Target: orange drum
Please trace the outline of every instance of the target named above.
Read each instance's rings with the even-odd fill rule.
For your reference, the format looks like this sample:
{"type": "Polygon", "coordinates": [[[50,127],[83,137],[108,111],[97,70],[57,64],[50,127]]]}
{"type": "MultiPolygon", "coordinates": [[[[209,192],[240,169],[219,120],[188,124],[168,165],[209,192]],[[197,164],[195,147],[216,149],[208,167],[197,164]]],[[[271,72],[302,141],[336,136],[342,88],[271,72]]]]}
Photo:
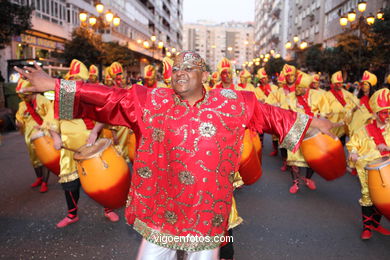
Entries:
{"type": "Polygon", "coordinates": [[[386,218],[390,220],[390,157],[384,157],[369,163],[365,169],[368,171],[368,183],[369,191],[371,199],[375,206],[386,218]]]}
{"type": "Polygon", "coordinates": [[[83,189],[90,197],[103,206],[112,209],[120,208],[125,205],[130,185],[130,172],[126,162],[120,154],[114,148],[110,139],[103,138],[98,140],[91,146],[85,145],[78,149],[78,152],[74,154],[74,158],[77,162],[77,166],[78,172],[83,189]]]}
{"type": "Polygon", "coordinates": [[[342,144],[340,140],[336,140],[329,136],[321,133],[317,130],[313,129],[309,129],[306,134],[305,138],[301,144],[300,148],[303,155],[306,161],[311,168],[322,177],[328,181],[333,180],[340,177],[344,175],[346,171],[346,160],[344,150],[342,144]]]}
{"type": "Polygon", "coordinates": [[[31,142],[37,155],[37,156],[44,166],[46,167],[52,172],[57,175],[61,174],[60,173],[60,150],[56,150],[54,147],[54,142],[51,136],[45,135],[43,131],[38,131],[31,135],[31,142]]]}
{"type": "Polygon", "coordinates": [[[261,164],[260,160],[259,155],[261,156],[261,145],[259,137],[257,133],[247,129],[245,132],[243,142],[243,149],[240,163],[239,172],[245,185],[250,185],[254,183],[261,177],[262,173],[261,164]]]}
{"type": "Polygon", "coordinates": [[[128,145],[128,152],[130,161],[133,163],[135,158],[136,148],[136,137],[133,131],[132,130],[130,134],[129,132],[128,145]]]}
{"type": "Polygon", "coordinates": [[[101,137],[104,138],[113,139],[112,131],[111,129],[103,128],[102,130],[101,137]]]}

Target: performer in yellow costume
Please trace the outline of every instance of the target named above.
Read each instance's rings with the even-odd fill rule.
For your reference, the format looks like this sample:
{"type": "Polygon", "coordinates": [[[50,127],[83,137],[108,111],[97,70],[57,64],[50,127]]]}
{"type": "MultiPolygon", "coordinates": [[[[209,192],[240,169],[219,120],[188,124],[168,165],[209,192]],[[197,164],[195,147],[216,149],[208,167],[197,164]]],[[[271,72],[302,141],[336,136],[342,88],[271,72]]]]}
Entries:
{"type": "MultiPolygon", "coordinates": [[[[215,88],[221,88],[236,89],[232,79],[233,79],[233,68],[229,59],[223,58],[217,65],[219,76],[220,74],[221,81],[213,87],[215,88]]],[[[232,198],[232,208],[231,212],[229,216],[229,221],[227,229],[225,235],[229,236],[233,236],[232,229],[242,223],[243,219],[239,217],[234,196],[232,198]]],[[[234,253],[233,245],[233,241],[223,244],[220,248],[220,257],[226,259],[233,259],[234,253]]],[[[237,188],[243,185],[242,179],[239,173],[235,172],[233,183],[234,188],[237,188]]],[[[241,87],[237,89],[242,90],[249,91],[241,87]]]]}
{"type": "MultiPolygon", "coordinates": [[[[272,91],[266,99],[266,103],[281,107],[285,107],[288,106],[288,97],[290,93],[295,91],[296,79],[300,72],[293,66],[288,64],[285,64],[282,69],[278,78],[279,85],[282,86],[276,91],[272,91]]],[[[280,150],[283,163],[282,167],[280,168],[283,172],[287,171],[288,167],[287,162],[287,150],[283,148],[280,150]]],[[[275,136],[273,136],[273,142],[274,150],[277,146],[276,141],[279,139],[275,136]]],[[[276,155],[275,150],[269,155],[273,156],[276,155]]]]}
{"type": "Polygon", "coordinates": [[[160,82],[157,81],[157,78],[156,71],[155,67],[151,65],[147,65],[144,69],[144,80],[145,78],[144,86],[149,87],[147,88],[167,87],[164,83],[160,82]]]}
{"type": "MultiPolygon", "coordinates": [[[[77,204],[79,199],[81,186],[77,170],[77,165],[73,158],[74,153],[66,148],[76,150],[85,145],[91,133],[95,134],[97,136],[98,129],[95,128],[95,123],[89,119],[57,120],[54,116],[54,107],[52,106],[45,118],[45,125],[49,130],[53,138],[56,149],[61,149],[60,170],[59,181],[65,193],[65,196],[68,208],[68,215],[57,224],[57,228],[62,228],[78,221],[79,219],[77,212],[78,208],[77,204]]],[[[89,73],[85,65],[74,58],[71,63],[69,72],[65,75],[65,79],[74,80],[87,80],[89,76],[89,73]]],[[[104,214],[109,220],[115,222],[119,220],[118,215],[109,209],[105,209],[104,214]]]]}
{"type": "Polygon", "coordinates": [[[172,70],[173,60],[168,57],[164,57],[162,61],[163,67],[163,78],[164,82],[167,87],[171,88],[171,80],[172,70]]]}
{"type": "Polygon", "coordinates": [[[268,76],[266,72],[265,68],[260,68],[257,72],[257,76],[259,80],[259,84],[258,89],[262,93],[258,95],[263,97],[262,98],[263,103],[271,93],[274,92],[278,91],[278,87],[273,84],[271,84],[268,76]]]}
{"type": "MultiPolygon", "coordinates": [[[[312,76],[302,72],[300,72],[296,81],[295,92],[290,93],[288,96],[288,103],[283,105],[282,108],[309,115],[309,116],[324,117],[329,113],[329,106],[325,97],[321,92],[309,88],[313,80],[312,76]]],[[[312,190],[316,189],[315,183],[312,179],[313,171],[306,162],[301,151],[297,150],[295,153],[288,151],[287,165],[291,166],[291,173],[293,181],[293,185],[289,189],[290,193],[294,194],[298,192],[299,188],[300,179],[302,179],[307,187],[312,190]],[[300,173],[300,168],[306,168],[306,177],[301,178],[300,173]]]]}
{"type": "Polygon", "coordinates": [[[210,78],[209,86],[210,88],[214,88],[214,86],[218,83],[219,79],[219,73],[217,72],[213,72],[211,75],[211,80],[210,78]]]}
{"type": "MultiPolygon", "coordinates": [[[[351,93],[345,90],[342,85],[343,83],[343,79],[342,72],[338,71],[332,75],[331,80],[332,86],[330,90],[325,95],[328,101],[330,109],[330,113],[329,118],[331,122],[338,123],[345,123],[346,117],[347,112],[355,108],[359,103],[358,99],[351,93]]],[[[345,145],[345,136],[346,138],[345,126],[340,126],[332,129],[332,133],[339,137],[341,142],[345,145]]]]}
{"type": "MultiPolygon", "coordinates": [[[[278,92],[278,87],[272,84],[270,84],[270,81],[265,69],[266,68],[260,68],[257,72],[257,76],[259,80],[259,83],[255,93],[257,98],[263,102],[267,101],[268,97],[272,96],[268,102],[275,102],[270,100],[278,97],[277,90],[278,92]]],[[[278,152],[278,137],[272,135],[272,139],[273,151],[268,155],[273,156],[277,156],[278,152]]],[[[261,139],[263,143],[263,136],[261,136],[261,139]]]]}
{"type": "Polygon", "coordinates": [[[380,220],[382,215],[377,211],[371,200],[368,187],[368,174],[365,168],[369,163],[381,157],[390,155],[390,120],[389,116],[390,110],[390,91],[387,89],[380,89],[373,94],[369,101],[370,107],[372,108],[374,115],[372,120],[367,121],[364,127],[354,133],[346,145],[349,152],[349,159],[356,168],[361,186],[361,197],[359,201],[362,209],[363,225],[363,230],[361,234],[361,239],[370,239],[372,236],[372,230],[375,230],[383,234],[390,235],[390,232],[379,225],[380,220]]]}
{"type": "Polygon", "coordinates": [[[121,88],[126,88],[126,84],[124,82],[124,75],[123,66],[118,62],[113,62],[110,66],[108,70],[109,73],[111,78],[113,79],[114,86],[121,88]]]}
{"type": "MultiPolygon", "coordinates": [[[[39,94],[19,94],[23,101],[19,103],[19,108],[16,114],[16,125],[20,128],[22,133],[24,136],[28,151],[30,160],[35,172],[36,176],[36,180],[31,185],[31,187],[36,187],[40,186],[40,192],[43,193],[48,191],[48,187],[49,171],[46,167],[42,165],[36,154],[35,150],[31,142],[31,137],[34,132],[43,124],[43,119],[46,115],[50,109],[51,103],[48,99],[43,96],[39,94]]],[[[17,93],[29,85],[29,82],[21,78],[20,78],[17,84],[16,91],[17,93]]]]}
{"type": "Polygon", "coordinates": [[[100,80],[98,80],[99,75],[99,71],[97,67],[96,66],[92,64],[89,68],[89,75],[88,82],[92,83],[96,83],[100,80]]]}
{"type": "Polygon", "coordinates": [[[110,67],[106,67],[104,70],[104,76],[103,74],[104,79],[103,81],[104,85],[109,86],[114,86],[114,82],[113,79],[110,74],[110,67]]]}
{"type": "Polygon", "coordinates": [[[348,135],[350,136],[357,130],[364,126],[365,122],[372,117],[372,110],[369,103],[369,98],[373,95],[374,91],[374,87],[376,86],[377,81],[377,77],[373,74],[367,71],[365,71],[362,78],[362,82],[361,87],[358,93],[357,97],[359,101],[359,105],[354,107],[352,110],[347,111],[345,118],[345,122],[348,128],[348,135]]]}
{"type": "Polygon", "coordinates": [[[220,79],[220,82],[215,85],[214,88],[221,88],[236,89],[236,87],[234,83],[233,82],[233,67],[231,63],[227,58],[223,58],[217,65],[217,67],[220,79]]]}
{"type": "Polygon", "coordinates": [[[324,94],[325,92],[326,91],[321,88],[320,87],[320,75],[318,74],[314,74],[312,75],[313,79],[313,80],[310,86],[311,89],[314,89],[319,91],[323,93],[324,94]]]}

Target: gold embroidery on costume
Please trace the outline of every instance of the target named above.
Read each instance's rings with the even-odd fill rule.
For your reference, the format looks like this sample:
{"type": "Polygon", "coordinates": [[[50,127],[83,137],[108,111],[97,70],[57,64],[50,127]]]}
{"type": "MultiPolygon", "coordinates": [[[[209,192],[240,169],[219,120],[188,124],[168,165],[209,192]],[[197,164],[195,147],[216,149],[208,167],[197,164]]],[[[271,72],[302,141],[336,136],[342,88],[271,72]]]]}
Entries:
{"type": "Polygon", "coordinates": [[[59,118],[62,119],[69,119],[67,120],[73,119],[73,107],[76,90],[76,81],[62,80],[61,79],[60,86],[60,91],[59,96],[60,100],[59,105],[59,118]]]}
{"type": "Polygon", "coordinates": [[[300,140],[304,131],[306,128],[309,120],[309,116],[308,115],[297,113],[297,118],[293,126],[282,142],[281,147],[285,148],[288,150],[293,150],[296,145],[300,140]]]}

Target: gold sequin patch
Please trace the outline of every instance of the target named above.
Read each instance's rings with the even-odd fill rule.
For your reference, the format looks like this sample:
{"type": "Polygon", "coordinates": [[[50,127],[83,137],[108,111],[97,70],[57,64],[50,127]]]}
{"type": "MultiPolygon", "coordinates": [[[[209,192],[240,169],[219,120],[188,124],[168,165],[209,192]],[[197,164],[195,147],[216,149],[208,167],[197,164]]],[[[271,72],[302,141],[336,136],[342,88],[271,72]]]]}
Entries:
{"type": "Polygon", "coordinates": [[[220,93],[221,93],[221,95],[229,99],[237,99],[237,95],[233,90],[229,89],[222,89],[220,93]]]}
{"type": "Polygon", "coordinates": [[[171,224],[175,224],[176,223],[178,218],[176,214],[174,212],[170,211],[165,211],[165,212],[164,216],[167,222],[171,224]]]}
{"type": "Polygon", "coordinates": [[[190,173],[192,172],[187,171],[183,171],[179,173],[179,179],[182,184],[190,185],[194,184],[195,180],[194,176],[190,173]]]}
{"type": "Polygon", "coordinates": [[[211,137],[215,135],[217,130],[215,126],[211,123],[207,122],[203,122],[199,127],[200,135],[206,137],[211,137]]]}
{"type": "Polygon", "coordinates": [[[222,215],[220,214],[215,214],[212,220],[212,225],[216,227],[220,226],[223,223],[224,219],[222,215]]]}
{"type": "Polygon", "coordinates": [[[143,178],[150,178],[152,176],[152,172],[149,167],[144,167],[137,169],[137,173],[143,178]]]}
{"type": "Polygon", "coordinates": [[[165,136],[165,132],[162,130],[158,128],[154,128],[153,130],[152,137],[154,141],[161,142],[163,141],[165,136]]]}

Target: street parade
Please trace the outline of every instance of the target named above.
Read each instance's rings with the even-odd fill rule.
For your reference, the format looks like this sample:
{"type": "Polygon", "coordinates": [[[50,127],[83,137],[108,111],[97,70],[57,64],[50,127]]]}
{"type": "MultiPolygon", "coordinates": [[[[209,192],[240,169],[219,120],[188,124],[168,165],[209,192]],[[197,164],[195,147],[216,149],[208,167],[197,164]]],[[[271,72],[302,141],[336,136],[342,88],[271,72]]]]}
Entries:
{"type": "MultiPolygon", "coordinates": [[[[298,259],[389,259],[390,250],[390,5],[385,1],[345,1],[335,8],[325,1],[283,1],[251,0],[255,20],[243,25],[195,23],[188,19],[180,30],[171,36],[164,31],[176,31],[176,23],[170,21],[184,9],[197,6],[196,1],[86,1],[81,7],[61,1],[50,1],[51,18],[44,18],[49,9],[49,0],[31,1],[4,1],[2,5],[12,11],[23,6],[31,19],[30,25],[1,42],[0,56],[6,77],[1,84],[0,131],[0,158],[2,173],[0,224],[0,259],[115,259],[160,260],[298,259]],[[313,12],[323,12],[326,18],[318,15],[318,25],[338,27],[339,35],[325,38],[330,29],[324,28],[321,41],[310,40],[311,28],[307,27],[307,35],[296,30],[295,25],[313,18],[313,40],[317,37],[315,16],[307,19],[296,11],[306,6],[313,12]],[[68,16],[79,20],[68,38],[39,29],[39,21],[51,23],[58,7],[58,18],[66,20],[66,10],[80,10],[68,16]],[[159,16],[160,6],[162,26],[149,22],[148,31],[126,34],[126,29],[143,27],[126,19],[125,12],[132,10],[135,18],[140,5],[159,16]],[[265,29],[267,19],[290,22],[277,41],[273,35],[275,26],[265,29]],[[339,14],[333,26],[329,19],[332,12],[339,14]],[[371,21],[366,9],[375,12],[380,9],[371,21]],[[16,56],[6,54],[7,50],[15,51],[16,56]],[[46,49],[51,41],[55,49],[46,49]]],[[[228,1],[217,1],[220,13],[227,12],[228,1]]]]}

